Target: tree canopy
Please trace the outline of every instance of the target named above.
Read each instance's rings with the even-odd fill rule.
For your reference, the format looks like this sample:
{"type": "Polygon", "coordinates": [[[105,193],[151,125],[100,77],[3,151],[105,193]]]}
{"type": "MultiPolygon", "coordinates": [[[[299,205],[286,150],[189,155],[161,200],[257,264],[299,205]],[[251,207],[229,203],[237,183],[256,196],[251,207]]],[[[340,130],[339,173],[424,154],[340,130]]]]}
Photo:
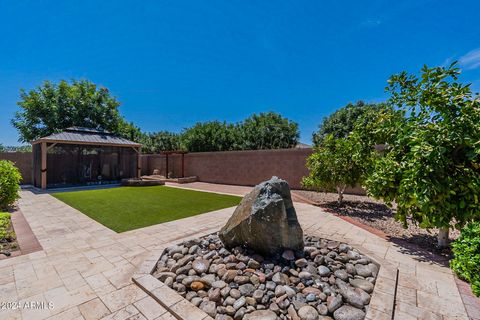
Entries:
{"type": "Polygon", "coordinates": [[[181,149],[180,142],[180,135],[167,131],[160,131],[158,132],[148,133],[141,139],[141,143],[143,144],[142,148],[143,152],[150,153],[158,153],[164,151],[168,151],[179,150],[181,149]]]}
{"type": "Polygon", "coordinates": [[[272,112],[266,112],[268,113],[253,114],[242,122],[237,125],[237,129],[238,133],[237,138],[237,148],[244,150],[273,149],[290,148],[294,147],[298,144],[299,134],[298,124],[283,117],[280,114],[272,112]]]}
{"type": "Polygon", "coordinates": [[[20,135],[19,142],[28,142],[54,133],[71,126],[79,126],[105,129],[114,133],[120,133],[120,129],[124,121],[119,112],[118,108],[120,104],[110,93],[107,88],[97,86],[88,80],[74,80],[70,83],[63,80],[57,84],[47,81],[35,89],[27,92],[22,89],[19,104],[21,110],[16,113],[11,125],[18,129],[20,135]]]}
{"type": "Polygon", "coordinates": [[[329,116],[324,118],[319,126],[319,129],[313,135],[312,139],[315,146],[320,145],[327,135],[331,135],[335,138],[345,138],[352,132],[358,119],[365,115],[367,112],[376,111],[383,107],[381,104],[368,104],[362,101],[359,101],[354,104],[350,103],[334,112],[329,116]]]}
{"type": "Polygon", "coordinates": [[[18,104],[21,110],[17,112],[12,120],[12,124],[19,132],[19,142],[28,142],[59,132],[68,127],[75,126],[103,129],[128,139],[142,144],[144,152],[153,153],[182,149],[193,152],[288,148],[296,146],[299,136],[298,125],[274,112],[254,114],[240,123],[230,123],[214,121],[198,123],[191,127],[183,130],[180,134],[164,131],[147,133],[131,122],[126,121],[120,114],[119,109],[120,103],[109,93],[108,89],[98,86],[87,80],[73,80],[69,82],[62,80],[57,84],[46,80],[41,86],[29,91],[22,90],[18,104]]]}
{"type": "Polygon", "coordinates": [[[235,146],[236,138],[235,139],[236,130],[235,126],[224,122],[212,121],[208,122],[198,123],[191,127],[184,130],[181,135],[181,143],[183,148],[191,152],[220,151],[225,151],[234,150],[235,146]]]}

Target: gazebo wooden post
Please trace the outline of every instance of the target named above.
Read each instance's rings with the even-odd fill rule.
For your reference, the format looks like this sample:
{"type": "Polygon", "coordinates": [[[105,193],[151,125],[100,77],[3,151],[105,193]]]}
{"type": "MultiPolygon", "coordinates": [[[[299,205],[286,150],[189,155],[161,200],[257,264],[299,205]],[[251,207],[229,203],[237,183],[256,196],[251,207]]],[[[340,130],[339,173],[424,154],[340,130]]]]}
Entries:
{"type": "Polygon", "coordinates": [[[47,143],[45,142],[41,142],[41,187],[42,189],[46,189],[47,185],[47,143]]]}

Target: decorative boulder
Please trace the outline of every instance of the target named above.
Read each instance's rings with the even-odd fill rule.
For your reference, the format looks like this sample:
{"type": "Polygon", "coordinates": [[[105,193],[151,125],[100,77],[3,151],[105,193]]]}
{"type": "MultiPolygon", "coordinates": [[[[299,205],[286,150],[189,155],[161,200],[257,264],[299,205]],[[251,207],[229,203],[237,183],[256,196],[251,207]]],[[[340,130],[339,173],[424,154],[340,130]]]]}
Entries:
{"type": "Polygon", "coordinates": [[[245,246],[252,249],[257,252],[266,255],[271,255],[279,253],[286,249],[290,249],[296,251],[302,251],[304,246],[302,229],[298,221],[295,209],[291,197],[290,189],[287,182],[277,177],[272,177],[270,180],[263,182],[255,187],[250,193],[245,196],[230,218],[226,225],[220,230],[219,237],[227,248],[233,248],[237,246],[245,246]]]}

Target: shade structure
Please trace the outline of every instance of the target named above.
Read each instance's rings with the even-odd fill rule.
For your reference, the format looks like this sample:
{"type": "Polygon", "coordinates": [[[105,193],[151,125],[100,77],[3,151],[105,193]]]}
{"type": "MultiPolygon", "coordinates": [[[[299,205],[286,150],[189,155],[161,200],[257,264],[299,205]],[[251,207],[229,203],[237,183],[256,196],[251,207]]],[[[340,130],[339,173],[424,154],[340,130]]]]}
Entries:
{"type": "Polygon", "coordinates": [[[43,189],[48,188],[119,183],[120,179],[140,177],[141,171],[141,163],[140,159],[141,149],[141,144],[130,141],[103,130],[79,127],[70,127],[61,132],[44,137],[32,142],[33,150],[33,178],[35,186],[43,189]]]}

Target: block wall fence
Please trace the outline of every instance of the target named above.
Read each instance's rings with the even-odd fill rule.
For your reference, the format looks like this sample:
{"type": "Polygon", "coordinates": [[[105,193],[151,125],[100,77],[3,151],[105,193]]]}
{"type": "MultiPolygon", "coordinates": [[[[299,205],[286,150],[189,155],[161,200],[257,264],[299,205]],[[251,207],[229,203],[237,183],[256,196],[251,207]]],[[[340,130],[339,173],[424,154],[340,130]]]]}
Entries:
{"type": "MultiPolygon", "coordinates": [[[[262,150],[240,151],[212,152],[190,153],[184,155],[185,169],[185,176],[197,176],[199,181],[212,183],[251,186],[255,185],[274,176],[287,180],[292,189],[301,189],[301,179],[308,174],[306,163],[307,157],[314,151],[310,148],[296,148],[294,149],[262,150]]],[[[165,176],[166,160],[164,155],[147,155],[142,155],[142,175],[151,175],[155,169],[159,170],[161,175],[165,176]]],[[[181,177],[181,155],[169,155],[169,171],[172,177],[181,177]]],[[[365,191],[360,187],[346,189],[346,193],[365,195],[365,191]]]]}
{"type": "Polygon", "coordinates": [[[32,184],[33,181],[32,176],[32,170],[33,160],[31,152],[25,152],[3,153],[0,152],[0,160],[8,160],[12,161],[19,170],[22,176],[21,184],[32,184]]]}
{"type": "MultiPolygon", "coordinates": [[[[253,186],[273,176],[277,176],[288,181],[292,189],[301,189],[301,178],[309,173],[305,166],[307,157],[314,151],[310,148],[298,148],[294,149],[264,150],[189,153],[184,155],[184,164],[185,176],[197,176],[199,181],[212,183],[249,186],[253,186]]],[[[32,153],[0,153],[0,159],[12,160],[20,170],[23,178],[23,184],[32,184],[32,153]]],[[[141,156],[142,170],[142,175],[152,175],[154,170],[159,170],[161,175],[166,175],[166,155],[150,154],[145,154],[141,156]]],[[[181,155],[169,155],[169,171],[171,177],[181,177],[181,155]]],[[[362,188],[347,189],[345,193],[366,194],[362,188]]]]}

